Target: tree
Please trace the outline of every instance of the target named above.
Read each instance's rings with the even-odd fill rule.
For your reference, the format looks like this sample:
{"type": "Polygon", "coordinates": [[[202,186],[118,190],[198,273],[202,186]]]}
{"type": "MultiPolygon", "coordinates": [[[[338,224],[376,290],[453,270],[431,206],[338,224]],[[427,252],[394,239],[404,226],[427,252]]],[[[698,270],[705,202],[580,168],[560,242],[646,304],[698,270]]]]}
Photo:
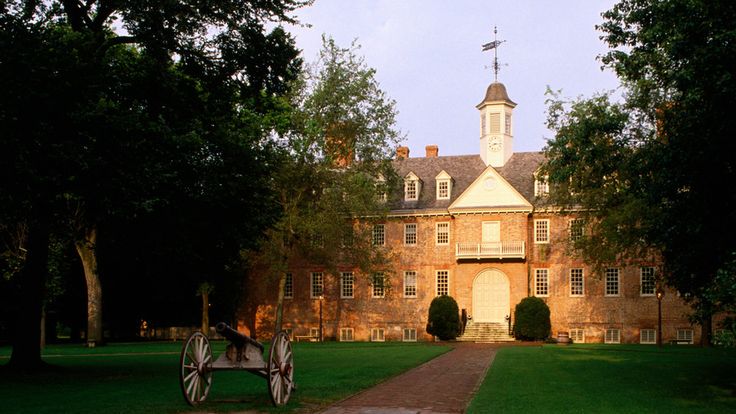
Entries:
{"type": "MultiPolygon", "coordinates": [[[[47,264],[49,234],[66,224],[73,232],[87,282],[89,309],[88,340],[102,340],[101,293],[98,246],[105,223],[117,217],[139,215],[184,199],[192,209],[206,205],[211,211],[228,212],[221,219],[263,210],[270,197],[267,187],[271,152],[265,141],[281,108],[276,102],[299,71],[300,63],[292,40],[279,26],[267,33],[266,22],[295,22],[288,14],[309,1],[271,0],[254,4],[231,1],[207,2],[164,2],[153,8],[144,1],[110,2],[2,2],[0,17],[3,90],[0,105],[3,151],[2,217],[5,223],[19,223],[28,229],[25,243],[28,253],[18,275],[21,303],[10,365],[30,367],[40,365],[36,329],[40,316],[40,304],[47,264]],[[118,35],[113,29],[114,22],[127,33],[118,35]]],[[[269,217],[233,225],[227,228],[258,233],[269,217]]],[[[227,231],[231,239],[236,231],[227,231]]]]}
{"type": "Polygon", "coordinates": [[[454,298],[446,295],[440,295],[433,299],[429,306],[428,316],[427,333],[437,337],[441,340],[453,340],[462,332],[462,323],[460,319],[458,306],[454,298]]]}
{"type": "Polygon", "coordinates": [[[250,269],[267,269],[267,273],[279,282],[275,330],[280,331],[285,275],[293,260],[300,258],[333,272],[339,264],[354,266],[367,275],[387,270],[387,253],[372,243],[372,223],[386,213],[388,204],[380,198],[396,180],[390,162],[393,150],[401,136],[395,129],[396,103],[386,96],[375,79],[375,70],[368,67],[357,53],[359,47],[355,42],[348,48],[339,48],[331,38],[323,37],[323,47],[319,59],[300,80],[293,101],[293,111],[289,127],[279,138],[281,159],[273,184],[279,207],[280,220],[267,232],[261,251],[250,269]]]}
{"type": "Polygon", "coordinates": [[[720,270],[728,266],[736,247],[736,194],[722,187],[736,177],[734,160],[736,121],[731,113],[736,103],[736,49],[732,48],[736,37],[736,5],[729,1],[651,0],[623,0],[603,14],[604,21],[599,27],[611,50],[601,60],[616,72],[626,88],[625,103],[615,104],[605,96],[576,100],[568,105],[556,98],[551,102],[549,126],[557,133],[546,149],[549,161],[545,167],[551,184],[559,188],[554,199],[564,205],[582,207],[592,229],[589,237],[578,244],[585,256],[600,263],[617,256],[633,258],[643,254],[660,255],[664,265],[659,276],[692,303],[704,329],[703,341],[707,343],[712,312],[722,309],[707,298],[720,270]]]}
{"type": "Polygon", "coordinates": [[[514,313],[515,324],[514,325],[514,333],[517,338],[527,340],[542,340],[547,339],[550,335],[551,326],[550,315],[550,310],[546,303],[541,299],[536,297],[525,297],[521,302],[516,305],[514,313]]]}

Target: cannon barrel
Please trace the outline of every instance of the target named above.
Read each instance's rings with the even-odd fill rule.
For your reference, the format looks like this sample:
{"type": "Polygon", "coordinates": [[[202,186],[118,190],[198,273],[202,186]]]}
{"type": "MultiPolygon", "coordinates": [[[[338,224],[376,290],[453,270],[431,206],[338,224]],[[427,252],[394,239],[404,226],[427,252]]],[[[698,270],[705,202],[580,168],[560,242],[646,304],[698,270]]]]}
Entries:
{"type": "Polygon", "coordinates": [[[215,328],[217,333],[221,335],[227,339],[238,348],[243,348],[246,344],[250,344],[259,348],[263,352],[264,348],[262,344],[246,335],[242,334],[229,326],[229,325],[223,322],[219,322],[215,328]]]}

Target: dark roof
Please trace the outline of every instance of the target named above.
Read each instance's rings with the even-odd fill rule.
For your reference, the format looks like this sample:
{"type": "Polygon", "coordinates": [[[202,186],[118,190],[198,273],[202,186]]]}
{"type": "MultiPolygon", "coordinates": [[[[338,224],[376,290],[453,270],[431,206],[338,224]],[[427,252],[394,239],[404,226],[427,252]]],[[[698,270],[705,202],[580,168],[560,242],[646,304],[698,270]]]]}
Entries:
{"type": "MultiPolygon", "coordinates": [[[[481,174],[487,168],[479,155],[463,155],[461,156],[444,156],[428,158],[410,158],[395,160],[393,164],[399,176],[401,184],[394,199],[398,201],[392,206],[392,211],[397,212],[404,210],[439,210],[448,208],[481,174]],[[422,183],[421,192],[417,201],[404,201],[403,186],[403,179],[411,172],[418,176],[422,183]],[[452,185],[451,198],[447,200],[436,200],[436,182],[435,177],[443,170],[452,177],[452,185]]],[[[544,160],[544,154],[540,152],[524,152],[513,154],[504,166],[495,170],[516,189],[520,194],[533,204],[537,204],[534,195],[534,174],[544,160]]]]}
{"type": "Polygon", "coordinates": [[[505,87],[502,83],[494,82],[487,88],[486,94],[482,102],[478,106],[482,105],[483,103],[490,102],[506,101],[515,106],[516,104],[509,97],[505,87]]]}

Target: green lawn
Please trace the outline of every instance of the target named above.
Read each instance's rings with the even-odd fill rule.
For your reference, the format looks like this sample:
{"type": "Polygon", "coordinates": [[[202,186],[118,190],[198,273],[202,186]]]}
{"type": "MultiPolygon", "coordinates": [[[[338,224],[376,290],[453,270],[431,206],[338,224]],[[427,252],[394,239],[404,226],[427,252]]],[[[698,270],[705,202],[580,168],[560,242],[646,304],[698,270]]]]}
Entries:
{"type": "MultiPolygon", "coordinates": [[[[44,359],[59,368],[57,372],[23,376],[12,375],[1,367],[7,362],[8,348],[0,348],[0,410],[4,413],[167,413],[193,411],[184,401],[178,385],[178,362],[181,343],[154,343],[150,344],[114,344],[89,350],[80,346],[51,346],[46,349],[44,359]]],[[[316,408],[341,399],[448,351],[449,347],[431,344],[381,343],[294,343],[295,379],[298,388],[287,406],[279,411],[316,408]]],[[[195,411],[219,411],[272,410],[265,380],[243,371],[235,372],[215,372],[209,401],[195,411]]],[[[213,342],[216,357],[224,348],[224,342],[213,342]]]]}
{"type": "Polygon", "coordinates": [[[711,349],[683,346],[667,346],[663,349],[642,345],[590,345],[580,344],[567,347],[554,346],[502,348],[497,354],[495,360],[469,409],[469,413],[650,413],[717,413],[736,412],[736,354],[735,350],[711,349]]]}

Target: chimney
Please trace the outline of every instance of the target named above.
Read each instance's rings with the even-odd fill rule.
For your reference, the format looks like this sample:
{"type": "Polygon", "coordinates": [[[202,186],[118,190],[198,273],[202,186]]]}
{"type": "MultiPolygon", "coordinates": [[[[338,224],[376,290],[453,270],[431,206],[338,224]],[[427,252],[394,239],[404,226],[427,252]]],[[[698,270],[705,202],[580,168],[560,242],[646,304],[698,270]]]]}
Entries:
{"type": "Polygon", "coordinates": [[[397,148],[396,159],[398,160],[403,159],[407,159],[409,156],[409,148],[404,146],[401,146],[397,148]]]}
{"type": "Polygon", "coordinates": [[[426,157],[429,158],[437,158],[438,156],[438,146],[436,145],[429,145],[425,147],[426,153],[426,157]]]}

